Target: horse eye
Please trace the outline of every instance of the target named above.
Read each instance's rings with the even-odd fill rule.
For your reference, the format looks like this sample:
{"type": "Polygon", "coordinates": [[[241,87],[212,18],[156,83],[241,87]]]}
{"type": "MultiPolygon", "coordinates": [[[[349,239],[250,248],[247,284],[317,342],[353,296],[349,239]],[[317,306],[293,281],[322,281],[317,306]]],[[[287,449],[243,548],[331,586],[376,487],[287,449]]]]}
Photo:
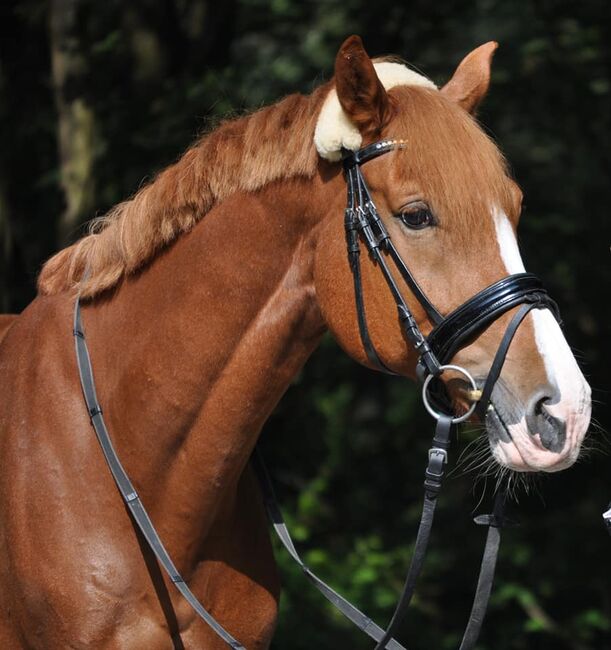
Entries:
{"type": "Polygon", "coordinates": [[[428,207],[423,206],[419,206],[411,210],[404,211],[397,215],[404,225],[411,229],[416,230],[423,229],[432,225],[434,225],[434,219],[432,214],[428,207]]]}

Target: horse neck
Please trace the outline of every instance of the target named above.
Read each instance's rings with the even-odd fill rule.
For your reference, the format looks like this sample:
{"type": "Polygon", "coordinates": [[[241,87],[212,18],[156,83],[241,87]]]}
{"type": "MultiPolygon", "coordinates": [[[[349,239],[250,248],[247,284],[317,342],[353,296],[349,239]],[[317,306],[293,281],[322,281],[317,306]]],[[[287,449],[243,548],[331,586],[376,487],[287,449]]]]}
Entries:
{"type": "Polygon", "coordinates": [[[193,540],[203,539],[217,517],[222,517],[264,422],[319,341],[324,329],[313,287],[314,219],[297,204],[295,188],[273,188],[253,196],[235,196],[207,214],[201,223],[162,254],[144,272],[126,280],[111,299],[94,302],[83,314],[101,402],[120,456],[162,532],[167,529],[196,548],[193,540]]]}

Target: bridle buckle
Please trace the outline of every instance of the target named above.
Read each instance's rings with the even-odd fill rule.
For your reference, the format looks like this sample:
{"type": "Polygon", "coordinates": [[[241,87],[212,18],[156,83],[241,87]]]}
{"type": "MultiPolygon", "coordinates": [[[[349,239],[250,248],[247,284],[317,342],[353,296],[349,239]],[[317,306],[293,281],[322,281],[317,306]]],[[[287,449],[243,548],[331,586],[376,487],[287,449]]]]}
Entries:
{"type": "Polygon", "coordinates": [[[446,450],[438,447],[433,447],[429,449],[428,454],[429,461],[431,461],[434,456],[436,458],[441,457],[442,464],[448,464],[448,455],[446,450]]]}

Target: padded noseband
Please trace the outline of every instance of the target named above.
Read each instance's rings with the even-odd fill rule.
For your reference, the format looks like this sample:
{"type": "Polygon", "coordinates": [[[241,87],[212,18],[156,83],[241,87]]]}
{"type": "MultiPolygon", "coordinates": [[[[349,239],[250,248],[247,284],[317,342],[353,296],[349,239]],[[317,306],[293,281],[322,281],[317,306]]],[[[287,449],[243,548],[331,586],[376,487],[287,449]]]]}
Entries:
{"type": "Polygon", "coordinates": [[[549,308],[559,321],[559,311],[557,305],[548,294],[539,278],[531,273],[518,273],[506,277],[487,287],[454,310],[429,332],[427,339],[432,350],[441,364],[448,363],[458,350],[466,346],[490,324],[512,308],[525,303],[533,304],[533,308],[549,308]]]}

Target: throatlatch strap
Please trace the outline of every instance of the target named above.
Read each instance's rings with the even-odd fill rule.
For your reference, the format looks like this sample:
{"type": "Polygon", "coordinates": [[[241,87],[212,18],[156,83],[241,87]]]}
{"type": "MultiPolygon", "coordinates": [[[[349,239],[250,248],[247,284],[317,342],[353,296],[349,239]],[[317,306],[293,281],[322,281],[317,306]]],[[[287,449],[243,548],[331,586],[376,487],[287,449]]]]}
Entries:
{"type": "Polygon", "coordinates": [[[75,305],[73,331],[75,342],[77,361],[81,385],[91,422],[107,463],[121,495],[133,518],[162,567],[176,587],[194,610],[210,627],[222,639],[234,650],[245,650],[247,649],[222,627],[197,599],[178,571],[163,544],[146,510],[119,459],[105,424],[96,393],[91,363],[81,320],[80,300],[77,298],[75,305]]]}
{"type": "MultiPolygon", "coordinates": [[[[252,458],[253,467],[259,479],[268,516],[279,539],[292,558],[301,568],[305,575],[323,595],[335,607],[355,625],[374,640],[379,642],[384,634],[384,630],[318,577],[307,567],[299,555],[294,545],[293,541],[278,504],[271,481],[259,449],[255,447],[252,458]]],[[[389,636],[382,647],[391,650],[406,650],[403,646],[389,636]]]]}
{"type": "Polygon", "coordinates": [[[387,374],[395,374],[383,362],[377,353],[370,336],[368,328],[362,287],[359,237],[359,230],[360,225],[356,211],[356,194],[358,182],[356,176],[356,169],[347,170],[347,202],[348,206],[345,211],[345,231],[349,262],[353,278],[357,316],[359,332],[367,358],[372,366],[378,370],[387,374]]]}

